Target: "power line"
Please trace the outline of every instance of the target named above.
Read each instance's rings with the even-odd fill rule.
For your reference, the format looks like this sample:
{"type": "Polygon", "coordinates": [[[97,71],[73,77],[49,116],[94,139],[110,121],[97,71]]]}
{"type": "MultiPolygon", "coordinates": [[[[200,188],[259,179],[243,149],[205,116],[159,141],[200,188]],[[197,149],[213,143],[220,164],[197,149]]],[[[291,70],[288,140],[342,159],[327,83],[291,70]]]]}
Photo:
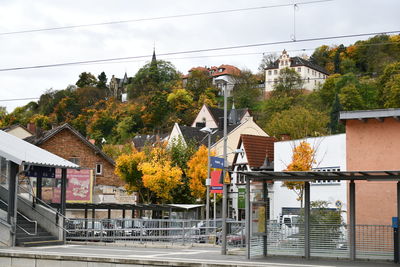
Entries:
{"type": "Polygon", "coordinates": [[[0,99],[0,102],[8,102],[15,101],[30,100],[36,100],[41,98],[39,97],[33,97],[31,98],[23,98],[7,99],[0,99]]]}
{"type": "MultiPolygon", "coordinates": [[[[24,30],[17,31],[5,32],[0,33],[0,36],[21,34],[37,32],[51,31],[69,29],[98,26],[111,25],[127,23],[148,21],[169,19],[178,18],[198,16],[217,14],[226,13],[230,13],[255,10],[266,9],[281,7],[293,6],[293,3],[289,4],[281,4],[277,5],[263,6],[244,8],[212,11],[194,13],[173,15],[169,16],[164,16],[147,18],[133,19],[114,21],[95,23],[84,24],[65,26],[54,27],[24,30]]],[[[316,1],[311,1],[295,3],[297,5],[302,5],[333,1],[335,0],[314,0],[316,1]]]]}
{"type": "MultiPolygon", "coordinates": [[[[202,53],[200,52],[218,51],[234,49],[247,48],[254,47],[275,45],[306,42],[315,41],[328,40],[348,38],[368,36],[386,34],[390,34],[399,33],[400,29],[395,31],[378,32],[343,35],[324,37],[307,38],[303,39],[269,42],[263,43],[242,45],[223,47],[202,49],[172,52],[158,54],[158,56],[166,56],[183,54],[202,53]]],[[[112,58],[104,59],[100,59],[81,61],[40,65],[19,67],[7,68],[0,69],[0,72],[11,71],[23,70],[30,69],[35,69],[65,66],[87,64],[91,63],[110,62],[114,62],[120,60],[136,59],[145,58],[149,58],[153,55],[142,55],[140,56],[135,56],[112,58]]]]}

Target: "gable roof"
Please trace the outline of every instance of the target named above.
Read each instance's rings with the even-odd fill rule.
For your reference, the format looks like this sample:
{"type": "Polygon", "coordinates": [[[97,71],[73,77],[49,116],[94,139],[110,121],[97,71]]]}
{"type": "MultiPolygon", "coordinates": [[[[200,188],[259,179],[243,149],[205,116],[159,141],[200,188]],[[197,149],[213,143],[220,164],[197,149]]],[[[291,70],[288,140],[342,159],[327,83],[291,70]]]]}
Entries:
{"type": "MultiPolygon", "coordinates": [[[[290,67],[295,67],[306,66],[310,68],[325,74],[328,75],[330,74],[322,67],[313,63],[310,61],[297,56],[295,57],[290,57],[290,67]]],[[[265,70],[276,69],[280,68],[279,67],[279,62],[280,60],[279,59],[274,62],[266,67],[265,70]]]]}
{"type": "MultiPolygon", "coordinates": [[[[219,108],[209,107],[207,104],[206,106],[217,125],[219,126],[220,121],[221,120],[219,119],[224,117],[224,110],[219,108]]],[[[241,121],[244,116],[248,111],[247,107],[243,109],[234,109],[236,110],[236,114],[237,122],[234,124],[236,124],[241,121]]],[[[232,116],[232,113],[231,115],[233,109],[232,109],[228,112],[227,116],[228,114],[228,121],[230,121],[229,118],[233,117],[232,116]]]]}
{"type": "Polygon", "coordinates": [[[31,134],[33,134],[32,131],[31,131],[27,128],[19,124],[15,124],[13,125],[1,128],[0,129],[1,130],[7,132],[11,131],[17,128],[21,128],[27,132],[31,134]]]}
{"type": "MultiPolygon", "coordinates": [[[[263,165],[267,157],[269,162],[272,162],[274,159],[274,142],[276,142],[276,139],[272,137],[261,136],[242,134],[239,140],[238,147],[239,149],[243,143],[243,145],[247,158],[249,167],[259,169],[263,165]]],[[[236,162],[238,154],[236,154],[233,162],[236,162]]]]}
{"type": "Polygon", "coordinates": [[[92,149],[98,154],[100,155],[113,165],[116,163],[99,148],[90,142],[76,130],[71,126],[67,123],[65,123],[65,124],[44,132],[43,133],[42,135],[38,136],[33,135],[24,139],[26,141],[37,146],[45,142],[63,130],[68,130],[74,134],[76,136],[85,144],[92,149]]]}
{"type": "Polygon", "coordinates": [[[162,142],[166,140],[169,135],[167,134],[162,134],[158,135],[136,135],[132,140],[132,141],[136,149],[142,148],[146,145],[149,144],[153,144],[157,142],[162,142]]]}

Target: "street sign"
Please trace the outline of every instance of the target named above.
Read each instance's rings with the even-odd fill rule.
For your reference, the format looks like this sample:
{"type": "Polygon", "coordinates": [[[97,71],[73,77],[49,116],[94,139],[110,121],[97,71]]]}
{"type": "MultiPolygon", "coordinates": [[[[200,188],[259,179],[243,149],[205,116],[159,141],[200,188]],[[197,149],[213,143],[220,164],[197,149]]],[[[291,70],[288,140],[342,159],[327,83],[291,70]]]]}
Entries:
{"type": "Polygon", "coordinates": [[[210,161],[211,165],[212,168],[223,169],[224,167],[224,160],[223,158],[215,157],[210,157],[210,161]]]}

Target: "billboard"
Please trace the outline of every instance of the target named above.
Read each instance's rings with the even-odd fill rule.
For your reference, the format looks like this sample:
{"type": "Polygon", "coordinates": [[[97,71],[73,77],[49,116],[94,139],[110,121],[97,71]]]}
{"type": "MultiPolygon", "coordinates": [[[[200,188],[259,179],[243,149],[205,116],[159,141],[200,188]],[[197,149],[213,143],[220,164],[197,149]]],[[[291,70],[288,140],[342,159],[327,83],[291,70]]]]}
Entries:
{"type": "MultiPolygon", "coordinates": [[[[83,169],[79,170],[73,169],[67,169],[67,178],[66,199],[67,203],[92,203],[93,185],[93,170],[89,169],[83,169]]],[[[57,169],[56,172],[57,187],[54,189],[52,203],[59,203],[61,194],[61,169],[57,169]]]]}

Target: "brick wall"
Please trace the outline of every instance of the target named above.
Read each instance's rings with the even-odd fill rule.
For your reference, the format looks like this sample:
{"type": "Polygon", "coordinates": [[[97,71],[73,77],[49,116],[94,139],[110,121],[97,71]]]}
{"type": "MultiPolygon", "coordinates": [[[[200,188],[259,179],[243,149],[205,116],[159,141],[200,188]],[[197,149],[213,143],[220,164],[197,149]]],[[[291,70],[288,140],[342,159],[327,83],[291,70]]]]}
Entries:
{"type": "Polygon", "coordinates": [[[102,175],[96,175],[95,185],[123,186],[124,182],[116,175],[114,173],[114,166],[102,156],[86,144],[84,142],[68,129],[64,129],[40,145],[38,146],[61,157],[67,160],[71,158],[79,158],[80,162],[79,164],[81,167],[90,168],[95,170],[97,164],[102,164],[103,168],[102,175]]]}

